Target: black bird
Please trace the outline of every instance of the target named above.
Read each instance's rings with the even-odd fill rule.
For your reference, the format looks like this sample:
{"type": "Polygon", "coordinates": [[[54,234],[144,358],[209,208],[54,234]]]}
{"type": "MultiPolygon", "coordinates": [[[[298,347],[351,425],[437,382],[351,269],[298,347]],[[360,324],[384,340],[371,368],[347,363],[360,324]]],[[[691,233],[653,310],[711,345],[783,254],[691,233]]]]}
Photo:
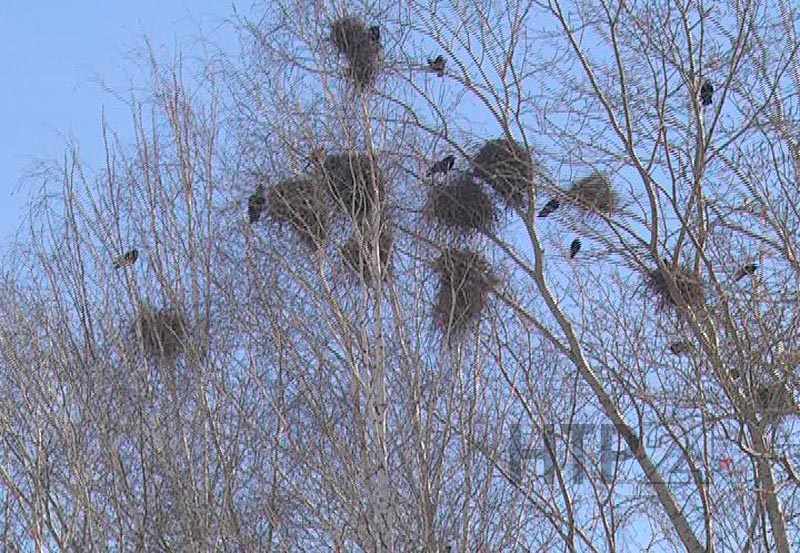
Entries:
{"type": "Polygon", "coordinates": [[[577,238],[572,241],[572,242],[570,246],[570,259],[574,258],[580,250],[581,248],[581,241],[577,238]]]}
{"type": "Polygon", "coordinates": [[[375,42],[376,43],[380,43],[380,26],[376,25],[372,26],[368,29],[371,40],[375,42]]]}
{"type": "Polygon", "coordinates": [[[442,55],[438,55],[434,60],[428,59],[427,61],[428,67],[433,71],[440,77],[443,77],[446,65],[446,61],[442,55]]]}
{"type": "Polygon", "coordinates": [[[700,97],[703,105],[707,106],[712,104],[714,89],[713,85],[706,79],[700,89],[700,97]]]}
{"type": "Polygon", "coordinates": [[[538,214],[539,217],[544,218],[548,216],[560,207],[560,203],[557,199],[553,198],[547,202],[547,203],[538,214]]]}
{"type": "Polygon", "coordinates": [[[113,260],[113,268],[116,269],[129,266],[135,263],[138,258],[138,249],[133,249],[120,256],[113,260]]]}
{"type": "Polygon", "coordinates": [[[258,185],[255,193],[250,196],[248,200],[248,209],[249,223],[252,224],[258,222],[264,209],[266,204],[266,200],[263,193],[263,185],[258,185]]]}
{"type": "Polygon", "coordinates": [[[434,163],[428,170],[425,177],[429,177],[437,173],[441,173],[445,174],[450,171],[453,167],[455,162],[455,156],[449,155],[434,163]]]}
{"type": "Polygon", "coordinates": [[[669,347],[670,351],[675,355],[680,355],[684,353],[688,353],[692,351],[692,347],[690,343],[686,341],[678,341],[670,344],[669,347]]]}
{"type": "Polygon", "coordinates": [[[753,263],[749,263],[740,268],[734,275],[734,281],[738,281],[737,282],[746,276],[753,275],[758,268],[758,264],[753,263]]]}

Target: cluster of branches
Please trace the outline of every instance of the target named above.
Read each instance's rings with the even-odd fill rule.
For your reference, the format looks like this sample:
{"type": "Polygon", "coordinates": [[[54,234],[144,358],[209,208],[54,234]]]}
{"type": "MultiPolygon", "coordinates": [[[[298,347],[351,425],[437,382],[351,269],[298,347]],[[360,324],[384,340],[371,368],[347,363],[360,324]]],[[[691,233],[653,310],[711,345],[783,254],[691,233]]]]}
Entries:
{"type": "Polygon", "coordinates": [[[44,190],[30,207],[29,228],[2,283],[0,421],[1,542],[7,550],[129,551],[791,551],[800,534],[794,446],[798,372],[798,238],[800,189],[798,11],[789,1],[673,2],[481,2],[335,3],[274,0],[230,21],[243,47],[235,58],[216,56],[185,82],[185,67],[150,63],[152,91],[133,105],[134,139],[131,144],[104,126],[105,166],[91,173],[73,148],[61,163],[41,168],[44,190]],[[139,256],[111,263],[135,244],[139,256]]]}

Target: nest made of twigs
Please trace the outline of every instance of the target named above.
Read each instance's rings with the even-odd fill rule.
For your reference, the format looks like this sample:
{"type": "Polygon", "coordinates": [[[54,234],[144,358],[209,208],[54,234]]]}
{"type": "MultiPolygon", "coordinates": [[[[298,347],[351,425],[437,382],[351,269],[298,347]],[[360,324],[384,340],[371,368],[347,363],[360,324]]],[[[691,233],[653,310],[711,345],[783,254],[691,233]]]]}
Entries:
{"type": "Polygon", "coordinates": [[[385,184],[377,164],[372,157],[364,153],[350,152],[326,156],[322,166],[322,175],[325,187],[339,210],[348,214],[355,219],[362,219],[374,210],[382,205],[385,193],[385,184]]]}
{"type": "MultiPolygon", "coordinates": [[[[374,254],[374,238],[361,237],[360,240],[355,232],[341,248],[342,256],[345,264],[354,274],[359,275],[368,284],[376,282],[377,276],[374,272],[374,262],[371,258],[374,254]]],[[[384,278],[388,277],[394,241],[390,226],[383,226],[378,242],[378,253],[380,264],[380,273],[384,278]]]]}
{"type": "Polygon", "coordinates": [[[315,249],[321,247],[327,238],[328,232],[328,222],[327,209],[317,184],[312,180],[305,178],[290,178],[280,182],[269,189],[267,202],[269,216],[275,223],[289,225],[300,236],[303,241],[315,249]]]}
{"type": "Polygon", "coordinates": [[[430,189],[426,209],[427,214],[435,224],[449,231],[463,235],[484,230],[491,230],[497,222],[497,215],[494,203],[489,196],[474,179],[470,173],[463,172],[456,175],[452,183],[441,186],[435,186],[430,189]]]}
{"type": "Polygon", "coordinates": [[[133,330],[136,335],[141,337],[143,349],[147,353],[162,358],[172,358],[185,350],[189,327],[185,317],[178,309],[171,307],[156,309],[144,304],[139,310],[134,323],[133,330]]]}
{"type": "MultiPolygon", "coordinates": [[[[695,272],[683,267],[678,267],[677,269],[670,272],[675,282],[676,287],[685,303],[691,308],[699,308],[703,306],[705,302],[705,298],[702,280],[695,272]]],[[[647,284],[649,288],[658,298],[662,306],[678,307],[678,303],[672,295],[669,289],[667,275],[658,268],[649,272],[647,279],[647,284]]],[[[666,267],[669,270],[671,266],[666,267]]]]}
{"type": "Polygon", "coordinates": [[[509,204],[519,206],[524,204],[533,185],[534,171],[534,164],[530,152],[523,145],[511,140],[501,138],[487,141],[481,148],[473,159],[475,174],[485,181],[509,204]]]}
{"type": "Polygon", "coordinates": [[[600,213],[608,215],[612,214],[619,206],[619,196],[613,188],[613,185],[607,176],[599,172],[595,172],[590,175],[580,179],[575,182],[566,194],[571,203],[580,209],[592,213],[600,213]]]}
{"type": "Polygon", "coordinates": [[[348,63],[346,74],[359,88],[364,88],[373,83],[379,71],[381,50],[380,43],[374,40],[364,22],[352,16],[347,16],[335,20],[331,26],[331,40],[339,52],[344,55],[348,63]]]}
{"type": "Polygon", "coordinates": [[[763,384],[757,386],[754,391],[754,399],[755,405],[759,413],[768,416],[781,416],[792,413],[797,411],[797,406],[790,386],[782,382],[777,382],[773,383],[763,384]]]}
{"type": "Polygon", "coordinates": [[[447,334],[460,334],[479,318],[487,303],[489,293],[499,282],[490,264],[480,253],[463,249],[449,248],[432,265],[439,276],[439,286],[436,303],[433,310],[435,321],[447,334]]]}

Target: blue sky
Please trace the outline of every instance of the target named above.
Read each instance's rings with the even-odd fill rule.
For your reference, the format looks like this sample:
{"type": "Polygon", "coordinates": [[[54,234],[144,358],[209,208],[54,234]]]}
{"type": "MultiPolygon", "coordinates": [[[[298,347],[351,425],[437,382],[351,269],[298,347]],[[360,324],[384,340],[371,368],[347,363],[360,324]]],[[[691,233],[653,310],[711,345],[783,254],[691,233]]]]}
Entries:
{"type": "Polygon", "coordinates": [[[0,250],[4,249],[20,225],[33,183],[22,178],[36,161],[62,157],[67,140],[72,139],[80,145],[82,157],[91,165],[101,160],[100,119],[102,114],[124,138],[130,131],[129,109],[99,85],[100,79],[125,96],[136,72],[130,53],[142,46],[146,36],[160,55],[170,57],[176,50],[191,51],[204,38],[226,48],[233,48],[233,33],[223,27],[224,19],[231,15],[234,3],[241,14],[243,2],[230,0],[138,0],[134,2],[111,2],[95,0],[25,2],[21,0],[4,0],[0,5],[0,83],[0,121],[2,125],[0,136],[0,250]]]}

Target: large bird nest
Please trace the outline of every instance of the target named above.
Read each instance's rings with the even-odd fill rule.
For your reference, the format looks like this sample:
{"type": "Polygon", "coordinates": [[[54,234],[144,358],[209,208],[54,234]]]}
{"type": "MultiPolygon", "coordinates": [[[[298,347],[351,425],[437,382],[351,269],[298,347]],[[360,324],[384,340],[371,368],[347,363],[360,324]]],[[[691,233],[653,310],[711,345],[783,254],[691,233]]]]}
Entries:
{"type": "Polygon", "coordinates": [[[304,178],[291,178],[282,181],[270,188],[268,194],[268,209],[269,217],[275,222],[281,225],[288,225],[300,236],[303,241],[314,249],[318,249],[326,240],[328,233],[328,223],[327,210],[318,186],[314,181],[304,178]]]}
{"type": "Polygon", "coordinates": [[[189,327],[185,317],[178,309],[171,307],[156,309],[148,305],[144,305],[140,308],[133,325],[133,331],[136,335],[141,337],[143,349],[147,354],[166,359],[173,358],[185,349],[189,327]]]}
{"type": "Polygon", "coordinates": [[[523,146],[517,142],[506,139],[494,139],[486,142],[481,148],[473,159],[475,174],[484,180],[510,205],[520,206],[524,204],[533,185],[534,167],[530,152],[523,146]]]}
{"type": "Polygon", "coordinates": [[[322,173],[326,189],[335,203],[338,209],[348,214],[355,219],[362,219],[374,210],[382,205],[385,193],[385,184],[379,169],[372,157],[364,153],[350,152],[326,156],[322,166],[322,173]]]}
{"type": "MultiPolygon", "coordinates": [[[[701,308],[705,303],[705,298],[703,284],[699,276],[689,269],[682,267],[672,270],[669,264],[667,269],[674,280],[677,289],[683,301],[691,308],[701,308]]],[[[661,306],[677,307],[679,304],[670,292],[667,274],[658,268],[648,272],[647,281],[648,287],[660,301],[661,306]]]]}
{"type": "Polygon", "coordinates": [[[491,230],[497,222],[496,210],[491,198],[485,193],[470,173],[459,173],[451,184],[431,187],[426,207],[428,215],[436,225],[456,234],[465,235],[478,231],[491,230]]]}
{"type": "MultiPolygon", "coordinates": [[[[374,262],[371,258],[374,254],[374,239],[364,237],[360,238],[355,234],[342,246],[341,251],[345,264],[353,273],[360,276],[368,284],[375,282],[377,275],[373,274],[374,262]]],[[[380,273],[385,279],[388,275],[393,245],[393,235],[389,226],[383,226],[378,242],[378,250],[380,265],[380,273]]]]}
{"type": "Polygon", "coordinates": [[[480,253],[462,249],[452,248],[443,252],[434,264],[434,270],[439,274],[439,288],[436,303],[433,310],[435,321],[446,334],[459,335],[479,318],[487,303],[489,293],[500,282],[489,263],[480,253]]]}
{"type": "Polygon", "coordinates": [[[619,205],[619,196],[613,188],[612,184],[608,178],[602,173],[596,172],[575,182],[567,192],[566,195],[575,206],[585,211],[592,213],[600,213],[608,215],[612,214],[619,205]]]}
{"type": "Polygon", "coordinates": [[[790,386],[782,382],[776,382],[758,385],[754,391],[754,400],[757,411],[765,417],[781,417],[785,415],[797,412],[797,405],[790,386]]]}
{"type": "Polygon", "coordinates": [[[348,63],[345,75],[354,82],[356,86],[363,89],[373,83],[379,71],[380,63],[380,43],[374,40],[364,22],[354,17],[346,16],[333,21],[331,28],[331,40],[339,52],[344,55],[348,63]]]}

